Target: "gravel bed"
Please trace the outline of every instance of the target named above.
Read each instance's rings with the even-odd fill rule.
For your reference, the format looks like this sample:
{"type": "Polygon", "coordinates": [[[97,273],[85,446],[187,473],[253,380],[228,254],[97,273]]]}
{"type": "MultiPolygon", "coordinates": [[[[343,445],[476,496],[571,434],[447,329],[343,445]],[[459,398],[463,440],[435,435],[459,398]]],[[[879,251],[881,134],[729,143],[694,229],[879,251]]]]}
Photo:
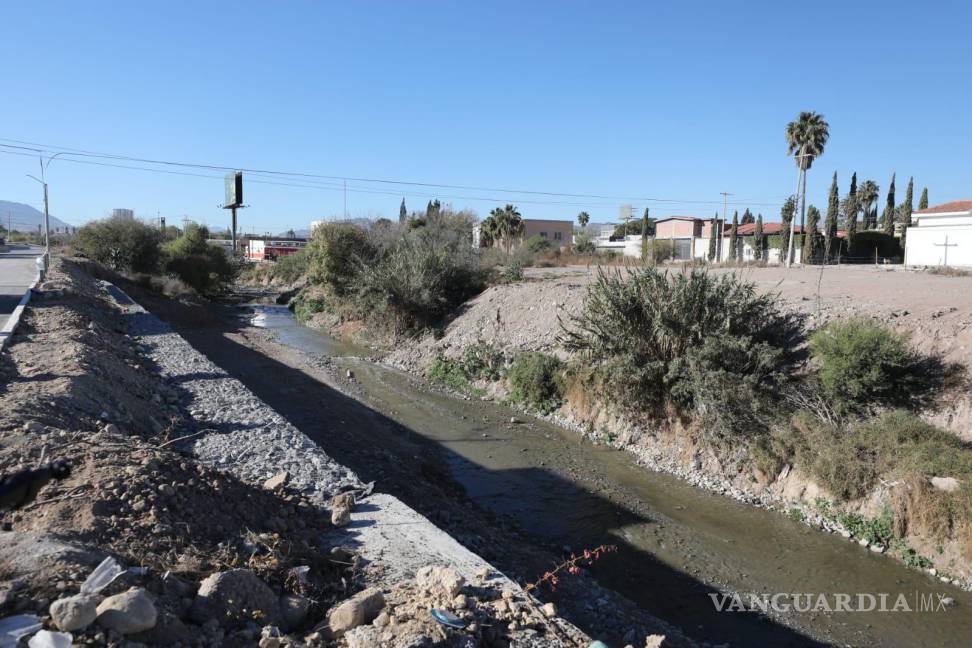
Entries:
{"type": "Polygon", "coordinates": [[[283,471],[288,473],[288,486],[299,491],[316,503],[325,504],[335,493],[364,487],[357,475],[331,458],[307,437],[237,381],[195,349],[165,323],[130,300],[115,299],[127,310],[130,334],[136,336],[144,351],[158,366],[167,383],[178,390],[180,399],[191,416],[198,432],[210,430],[185,442],[201,462],[228,471],[249,483],[258,483],[283,471]]]}

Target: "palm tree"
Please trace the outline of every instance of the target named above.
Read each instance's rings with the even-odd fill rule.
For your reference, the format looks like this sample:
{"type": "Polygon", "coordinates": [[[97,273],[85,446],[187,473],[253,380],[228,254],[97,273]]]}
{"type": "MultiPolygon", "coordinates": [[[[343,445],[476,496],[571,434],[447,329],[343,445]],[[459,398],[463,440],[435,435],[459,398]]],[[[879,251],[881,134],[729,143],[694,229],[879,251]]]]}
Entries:
{"type": "Polygon", "coordinates": [[[864,216],[864,230],[874,229],[877,225],[876,210],[872,217],[871,206],[877,200],[879,193],[879,187],[873,180],[865,180],[859,186],[857,192],[858,206],[863,210],[864,216]]]}
{"type": "Polygon", "coordinates": [[[496,221],[496,232],[499,238],[503,241],[504,247],[509,254],[514,239],[522,234],[524,229],[524,225],[522,221],[522,216],[512,204],[508,204],[501,208],[495,208],[490,212],[490,216],[496,221]]]}
{"type": "MultiPolygon", "coordinates": [[[[798,167],[797,195],[801,198],[801,232],[805,222],[805,211],[806,173],[810,168],[814,160],[822,154],[829,137],[829,125],[821,115],[815,112],[801,112],[796,120],[789,123],[786,128],[786,136],[788,154],[793,156],[798,167]]],[[[795,217],[790,225],[791,231],[787,260],[787,266],[791,265],[793,257],[793,245],[795,222],[795,217]]]]}
{"type": "Polygon", "coordinates": [[[583,211],[578,214],[577,219],[578,223],[582,228],[586,228],[590,220],[590,215],[585,211],[583,211]]]}
{"type": "Polygon", "coordinates": [[[493,216],[489,216],[480,223],[480,247],[491,248],[494,244],[498,237],[497,226],[496,220],[493,216]]]}

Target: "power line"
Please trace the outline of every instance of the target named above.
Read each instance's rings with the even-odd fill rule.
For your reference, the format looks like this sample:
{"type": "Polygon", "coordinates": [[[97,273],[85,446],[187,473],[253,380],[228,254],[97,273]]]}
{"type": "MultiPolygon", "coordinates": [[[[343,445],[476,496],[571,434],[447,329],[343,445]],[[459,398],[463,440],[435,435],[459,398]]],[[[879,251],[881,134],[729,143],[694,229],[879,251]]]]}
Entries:
{"type": "MultiPolygon", "coordinates": [[[[624,200],[681,204],[718,204],[719,201],[705,200],[685,200],[650,197],[639,197],[593,194],[572,193],[448,184],[375,178],[369,178],[249,168],[210,164],[204,164],[146,158],[96,152],[89,150],[57,146],[0,137],[0,141],[9,142],[27,146],[0,145],[12,148],[43,147],[27,149],[39,152],[58,152],[79,156],[170,166],[227,171],[237,170],[249,173],[303,178],[346,181],[421,187],[491,192],[571,198],[590,198],[600,200],[624,200]]],[[[752,206],[776,206],[777,202],[767,203],[755,202],[746,203],[752,206]]]]}

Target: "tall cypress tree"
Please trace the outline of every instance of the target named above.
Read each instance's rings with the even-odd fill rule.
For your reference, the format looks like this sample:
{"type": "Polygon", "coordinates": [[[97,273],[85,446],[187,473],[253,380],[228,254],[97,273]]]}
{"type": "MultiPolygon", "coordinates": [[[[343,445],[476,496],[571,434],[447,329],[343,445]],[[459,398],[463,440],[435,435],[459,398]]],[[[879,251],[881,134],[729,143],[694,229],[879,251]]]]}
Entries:
{"type": "Polygon", "coordinates": [[[738,257],[737,251],[738,229],[738,211],[735,211],[732,221],[730,233],[729,246],[729,259],[732,261],[736,261],[738,257]]]}
{"type": "Polygon", "coordinates": [[[894,233],[895,213],[895,184],[896,174],[893,172],[887,195],[886,204],[882,217],[882,228],[885,233],[890,235],[894,233]]]}
{"type": "Polygon", "coordinates": [[[807,212],[806,230],[803,233],[803,244],[801,261],[805,264],[810,263],[816,254],[818,237],[818,229],[820,218],[820,212],[815,206],[809,205],[807,212]]]}
{"type": "Polygon", "coordinates": [[[756,218],[754,233],[754,259],[758,261],[762,260],[763,256],[763,250],[764,244],[762,216],[759,213],[756,218]]]}
{"type": "Polygon", "coordinates": [[[918,209],[923,210],[928,208],[928,191],[927,187],[924,187],[921,196],[919,200],[918,209]]]}
{"type": "Polygon", "coordinates": [[[789,250],[790,232],[791,222],[795,214],[796,208],[796,201],[794,196],[789,196],[781,209],[781,230],[779,260],[780,264],[785,264],[789,250]]]}
{"type": "Polygon", "coordinates": [[[848,195],[844,202],[845,220],[845,229],[846,233],[845,238],[848,252],[850,248],[857,230],[857,215],[859,207],[857,200],[856,192],[857,180],[855,171],[852,177],[850,188],[848,195]]]}
{"type": "Polygon", "coordinates": [[[399,223],[404,223],[407,219],[407,211],[404,196],[400,204],[399,223]]]}
{"type": "Polygon", "coordinates": [[[716,259],[717,246],[717,233],[718,213],[716,213],[711,225],[709,241],[708,259],[711,263],[716,259]]]}
{"type": "Polygon", "coordinates": [[[901,244],[903,250],[906,243],[907,230],[910,226],[912,221],[913,201],[913,177],[911,177],[907,186],[905,200],[901,207],[900,213],[902,226],[901,235],[901,244]]]}
{"type": "Polygon", "coordinates": [[[751,224],[755,222],[755,218],[752,214],[750,210],[747,208],[744,213],[740,221],[740,224],[751,224]]]}
{"type": "Polygon", "coordinates": [[[831,245],[837,233],[838,228],[839,208],[839,190],[837,180],[837,174],[835,170],[833,177],[828,200],[828,209],[823,233],[824,239],[824,256],[825,262],[830,259],[831,249],[831,245]]]}

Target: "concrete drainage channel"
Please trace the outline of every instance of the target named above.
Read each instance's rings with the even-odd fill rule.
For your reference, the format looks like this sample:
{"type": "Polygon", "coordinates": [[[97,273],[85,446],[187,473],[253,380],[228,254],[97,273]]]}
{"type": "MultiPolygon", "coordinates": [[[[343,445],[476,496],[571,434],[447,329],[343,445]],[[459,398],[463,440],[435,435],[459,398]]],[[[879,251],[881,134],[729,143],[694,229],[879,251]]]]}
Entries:
{"type": "MultiPolygon", "coordinates": [[[[350,547],[367,562],[379,562],[383,569],[382,584],[389,585],[415,577],[421,568],[431,565],[448,565],[471,583],[490,572],[490,585],[524,595],[521,587],[393,495],[371,492],[371,484],[364,484],[354,472],[338,463],[241,383],[201,354],[169,326],[136,303],[118,287],[104,280],[101,284],[124,311],[129,320],[129,333],[138,339],[142,351],[156,363],[165,380],[190,396],[186,408],[200,431],[187,435],[183,443],[200,461],[230,473],[249,483],[261,484],[270,479],[285,479],[288,485],[316,503],[326,506],[337,493],[358,492],[348,525],[334,528],[323,540],[330,545],[350,547]]],[[[571,626],[573,636],[584,636],[582,632],[571,626]]]]}

